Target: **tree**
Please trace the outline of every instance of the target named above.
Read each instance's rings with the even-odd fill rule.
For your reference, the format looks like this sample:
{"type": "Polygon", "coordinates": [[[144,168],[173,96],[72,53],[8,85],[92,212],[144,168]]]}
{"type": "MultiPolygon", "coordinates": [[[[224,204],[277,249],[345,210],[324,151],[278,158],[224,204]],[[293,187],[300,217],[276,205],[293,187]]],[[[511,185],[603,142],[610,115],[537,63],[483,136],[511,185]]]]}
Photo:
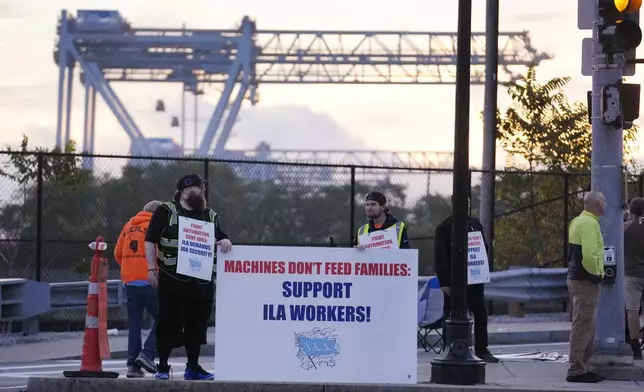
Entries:
{"type": "MultiPolygon", "coordinates": [[[[75,153],[75,143],[71,140],[63,149],[55,148],[50,151],[44,148],[29,149],[27,136],[23,136],[20,147],[17,151],[7,147],[4,155],[8,160],[8,164],[0,171],[0,175],[5,180],[3,185],[15,195],[0,211],[0,217],[3,223],[0,255],[7,265],[0,265],[0,274],[6,276],[35,277],[36,251],[36,241],[43,243],[42,252],[45,257],[50,249],[45,242],[48,231],[52,221],[47,219],[55,204],[47,204],[46,201],[56,199],[51,197],[52,192],[70,188],[75,193],[79,192],[78,185],[90,174],[79,167],[80,159],[76,156],[67,154],[75,153]],[[42,186],[42,237],[38,238],[36,227],[38,212],[38,181],[42,186]],[[10,241],[18,237],[22,241],[17,244],[10,241]]],[[[63,215],[58,218],[57,223],[69,226],[75,215],[63,215]]]]}
{"type": "MultiPolygon", "coordinates": [[[[591,154],[591,127],[588,121],[588,107],[582,102],[569,103],[563,89],[569,81],[570,77],[558,77],[541,84],[537,81],[535,67],[528,70],[524,80],[505,84],[514,104],[503,112],[497,111],[498,141],[510,157],[509,167],[519,173],[504,173],[497,176],[497,200],[507,209],[518,210],[513,214],[507,214],[498,220],[495,232],[497,265],[520,264],[534,266],[544,266],[563,261],[563,238],[567,222],[561,223],[560,217],[564,215],[564,203],[568,203],[568,220],[580,210],[578,192],[589,187],[589,177],[585,174],[590,170],[591,154]],[[563,199],[566,180],[569,195],[563,199]],[[567,179],[560,173],[567,173],[567,179]],[[524,230],[516,230],[523,225],[524,230]]],[[[634,141],[637,130],[636,126],[624,131],[625,163],[633,163],[634,141]]]]}
{"type": "MultiPolygon", "coordinates": [[[[293,245],[325,246],[331,234],[339,246],[350,246],[354,233],[350,231],[352,188],[345,168],[274,165],[256,162],[207,162],[203,160],[164,160],[124,158],[94,158],[94,172],[79,168],[80,158],[74,154],[73,146],[63,155],[43,149],[29,151],[26,144],[21,152],[4,152],[12,158],[7,170],[17,182],[37,167],[39,153],[57,175],[43,172],[43,228],[43,279],[47,281],[84,280],[87,276],[91,254],[86,245],[99,235],[105,237],[110,249],[106,255],[109,259],[122,226],[150,200],[171,200],[178,178],[187,173],[198,173],[209,180],[208,191],[211,205],[220,215],[224,230],[229,233],[236,244],[293,245]]],[[[400,219],[411,222],[410,233],[412,237],[430,237],[436,221],[448,215],[444,210],[434,214],[434,205],[443,206],[446,202],[437,195],[438,204],[432,199],[429,206],[407,205],[406,186],[392,181],[389,171],[361,173],[354,186],[354,231],[365,222],[363,204],[366,194],[375,188],[386,194],[393,213],[400,219]]],[[[3,243],[2,252],[14,254],[14,260],[34,260],[34,243],[23,240],[35,240],[37,188],[37,180],[24,184],[24,197],[7,201],[0,208],[0,216],[4,218],[5,238],[14,240],[3,243]]],[[[423,263],[431,267],[430,241],[423,240],[413,245],[421,250],[423,263]]],[[[28,274],[21,273],[17,276],[33,276],[34,262],[24,266],[28,274]]],[[[0,273],[4,276],[16,275],[0,263],[0,273]]],[[[118,278],[119,270],[112,264],[109,277],[118,278]]]]}
{"type": "MultiPolygon", "coordinates": [[[[584,172],[590,170],[591,148],[591,127],[588,121],[588,107],[583,101],[570,104],[562,89],[570,82],[570,77],[559,77],[551,79],[544,84],[537,83],[535,67],[530,67],[524,80],[506,83],[508,93],[514,102],[514,106],[507,109],[503,115],[497,110],[498,139],[502,147],[513,157],[517,157],[527,162],[530,172],[537,168],[552,171],[584,172]]],[[[633,163],[633,154],[636,150],[634,143],[638,127],[634,126],[624,131],[625,163],[633,163]]]]}

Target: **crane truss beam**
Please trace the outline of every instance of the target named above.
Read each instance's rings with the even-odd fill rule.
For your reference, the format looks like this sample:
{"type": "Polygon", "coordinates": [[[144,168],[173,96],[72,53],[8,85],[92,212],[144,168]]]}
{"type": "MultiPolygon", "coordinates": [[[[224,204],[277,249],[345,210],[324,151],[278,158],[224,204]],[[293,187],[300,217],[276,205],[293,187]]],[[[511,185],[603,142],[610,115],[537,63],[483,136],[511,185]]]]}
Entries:
{"type": "Polygon", "coordinates": [[[258,159],[268,161],[291,162],[326,163],[345,165],[374,166],[408,168],[438,168],[451,169],[453,164],[453,153],[446,151],[409,151],[357,150],[311,150],[263,149],[261,147],[255,150],[227,150],[226,158],[235,159],[258,159]]]}
{"type": "MultiPolygon", "coordinates": [[[[259,30],[253,33],[254,83],[353,84],[453,84],[455,80],[456,34],[437,32],[380,32],[259,30]]],[[[186,84],[203,83],[223,83],[230,77],[228,70],[235,58],[240,55],[239,44],[251,40],[238,32],[226,30],[218,31],[150,29],[133,29],[129,35],[109,34],[72,34],[72,38],[87,60],[98,63],[105,73],[106,80],[119,81],[181,82],[186,84]]],[[[528,32],[505,32],[499,34],[499,64],[508,80],[514,80],[521,75],[512,71],[512,67],[538,65],[541,61],[553,58],[549,54],[538,52],[531,44],[528,32]]],[[[472,33],[471,83],[484,84],[485,48],[485,33],[472,33]]]]}

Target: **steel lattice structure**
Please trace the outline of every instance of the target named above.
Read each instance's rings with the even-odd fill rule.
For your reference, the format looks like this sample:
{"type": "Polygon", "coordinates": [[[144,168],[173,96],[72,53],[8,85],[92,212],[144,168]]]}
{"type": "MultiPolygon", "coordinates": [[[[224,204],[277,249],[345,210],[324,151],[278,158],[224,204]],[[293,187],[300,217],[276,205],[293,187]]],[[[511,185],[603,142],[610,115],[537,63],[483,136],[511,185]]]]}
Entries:
{"type": "Polygon", "coordinates": [[[303,161],[313,163],[321,163],[332,162],[336,164],[370,166],[417,168],[451,168],[453,161],[453,151],[409,151],[403,152],[399,151],[365,150],[360,151],[352,150],[298,150],[272,149],[266,143],[262,143],[254,150],[227,150],[230,157],[236,159],[244,159],[290,161],[303,161]]]}
{"type": "MultiPolygon", "coordinates": [[[[79,10],[76,18],[63,9],[58,26],[54,58],[59,67],[58,115],[56,145],[60,146],[70,140],[70,126],[72,83],[75,68],[79,66],[85,90],[85,114],[83,151],[94,153],[95,127],[95,102],[97,92],[104,99],[131,140],[131,153],[138,155],[155,155],[154,145],[144,135],[110,86],[110,82],[149,82],[182,83],[185,91],[199,94],[205,84],[216,83],[223,85],[221,96],[195,154],[200,157],[214,154],[218,157],[240,154],[224,149],[243,101],[257,102],[256,91],[259,84],[278,83],[322,84],[392,84],[425,85],[454,83],[456,55],[456,33],[371,31],[311,31],[257,30],[254,21],[244,16],[239,29],[221,30],[174,28],[134,28],[116,11],[79,10]],[[216,145],[211,147],[220,129],[216,145]]],[[[505,74],[500,80],[516,79],[521,76],[511,68],[535,65],[552,57],[533,48],[527,32],[510,32],[499,35],[499,67],[505,74]]],[[[485,33],[474,33],[472,37],[472,84],[484,83],[485,33]]],[[[291,157],[295,151],[273,150],[266,159],[291,157]]],[[[431,157],[426,163],[440,161],[445,153],[421,152],[431,157]]],[[[397,152],[364,152],[371,155],[386,154],[396,158],[397,152]]],[[[248,152],[244,155],[258,156],[258,152],[248,152]]]]}

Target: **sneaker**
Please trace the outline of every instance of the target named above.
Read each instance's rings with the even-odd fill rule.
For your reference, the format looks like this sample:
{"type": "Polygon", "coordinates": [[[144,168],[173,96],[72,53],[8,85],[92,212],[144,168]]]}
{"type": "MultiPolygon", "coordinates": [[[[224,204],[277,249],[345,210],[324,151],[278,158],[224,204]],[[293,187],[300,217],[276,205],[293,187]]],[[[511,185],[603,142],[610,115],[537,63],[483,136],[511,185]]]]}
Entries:
{"type": "Polygon", "coordinates": [[[165,370],[160,364],[157,368],[157,372],[155,374],[155,379],[160,380],[169,380],[170,378],[171,366],[167,365],[166,364],[165,370]]]}
{"type": "Polygon", "coordinates": [[[637,339],[630,342],[633,354],[633,359],[637,360],[641,360],[643,359],[642,352],[640,344],[639,339],[637,339]]]}
{"type": "Polygon", "coordinates": [[[144,369],[148,372],[152,374],[155,374],[157,370],[157,367],[152,359],[151,359],[146,355],[144,353],[140,353],[136,360],[135,361],[137,365],[144,369]]]}
{"type": "Polygon", "coordinates": [[[592,372],[589,372],[594,375],[598,382],[605,380],[606,380],[606,377],[604,377],[596,373],[592,372]]]}
{"type": "Polygon", "coordinates": [[[191,367],[186,364],[186,369],[184,373],[184,380],[214,380],[214,375],[206,371],[199,365],[195,367],[191,367]]]}
{"type": "Polygon", "coordinates": [[[591,372],[581,374],[577,375],[571,376],[570,375],[566,377],[566,381],[568,382],[583,383],[596,383],[600,381],[601,381],[601,379],[598,375],[591,372]]]}
{"type": "Polygon", "coordinates": [[[495,357],[491,354],[489,350],[484,350],[486,351],[475,351],[475,355],[482,360],[487,363],[498,363],[499,359],[495,357]]]}
{"type": "Polygon", "coordinates": [[[142,369],[136,366],[128,366],[127,371],[126,377],[129,378],[141,378],[145,376],[145,374],[142,369]]]}

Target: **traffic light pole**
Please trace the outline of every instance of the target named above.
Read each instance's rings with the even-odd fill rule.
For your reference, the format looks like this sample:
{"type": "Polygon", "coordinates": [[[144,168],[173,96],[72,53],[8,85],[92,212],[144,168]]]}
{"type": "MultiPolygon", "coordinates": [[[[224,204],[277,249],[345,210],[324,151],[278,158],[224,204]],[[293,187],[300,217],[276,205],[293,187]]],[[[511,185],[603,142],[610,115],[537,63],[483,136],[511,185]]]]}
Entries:
{"type": "MultiPolygon", "coordinates": [[[[597,309],[597,315],[594,357],[593,362],[601,366],[608,364],[602,357],[609,356],[627,356],[631,354],[630,347],[625,343],[624,288],[624,267],[622,196],[621,182],[623,171],[623,128],[604,124],[602,109],[608,109],[601,103],[604,98],[602,86],[618,84],[622,79],[623,65],[613,63],[608,65],[601,45],[595,40],[593,53],[592,94],[592,117],[591,188],[604,194],[606,201],[605,214],[599,219],[605,247],[614,247],[616,263],[614,283],[609,277],[601,285],[601,291],[597,309]]],[[[599,33],[594,29],[594,36],[599,33]]]]}

